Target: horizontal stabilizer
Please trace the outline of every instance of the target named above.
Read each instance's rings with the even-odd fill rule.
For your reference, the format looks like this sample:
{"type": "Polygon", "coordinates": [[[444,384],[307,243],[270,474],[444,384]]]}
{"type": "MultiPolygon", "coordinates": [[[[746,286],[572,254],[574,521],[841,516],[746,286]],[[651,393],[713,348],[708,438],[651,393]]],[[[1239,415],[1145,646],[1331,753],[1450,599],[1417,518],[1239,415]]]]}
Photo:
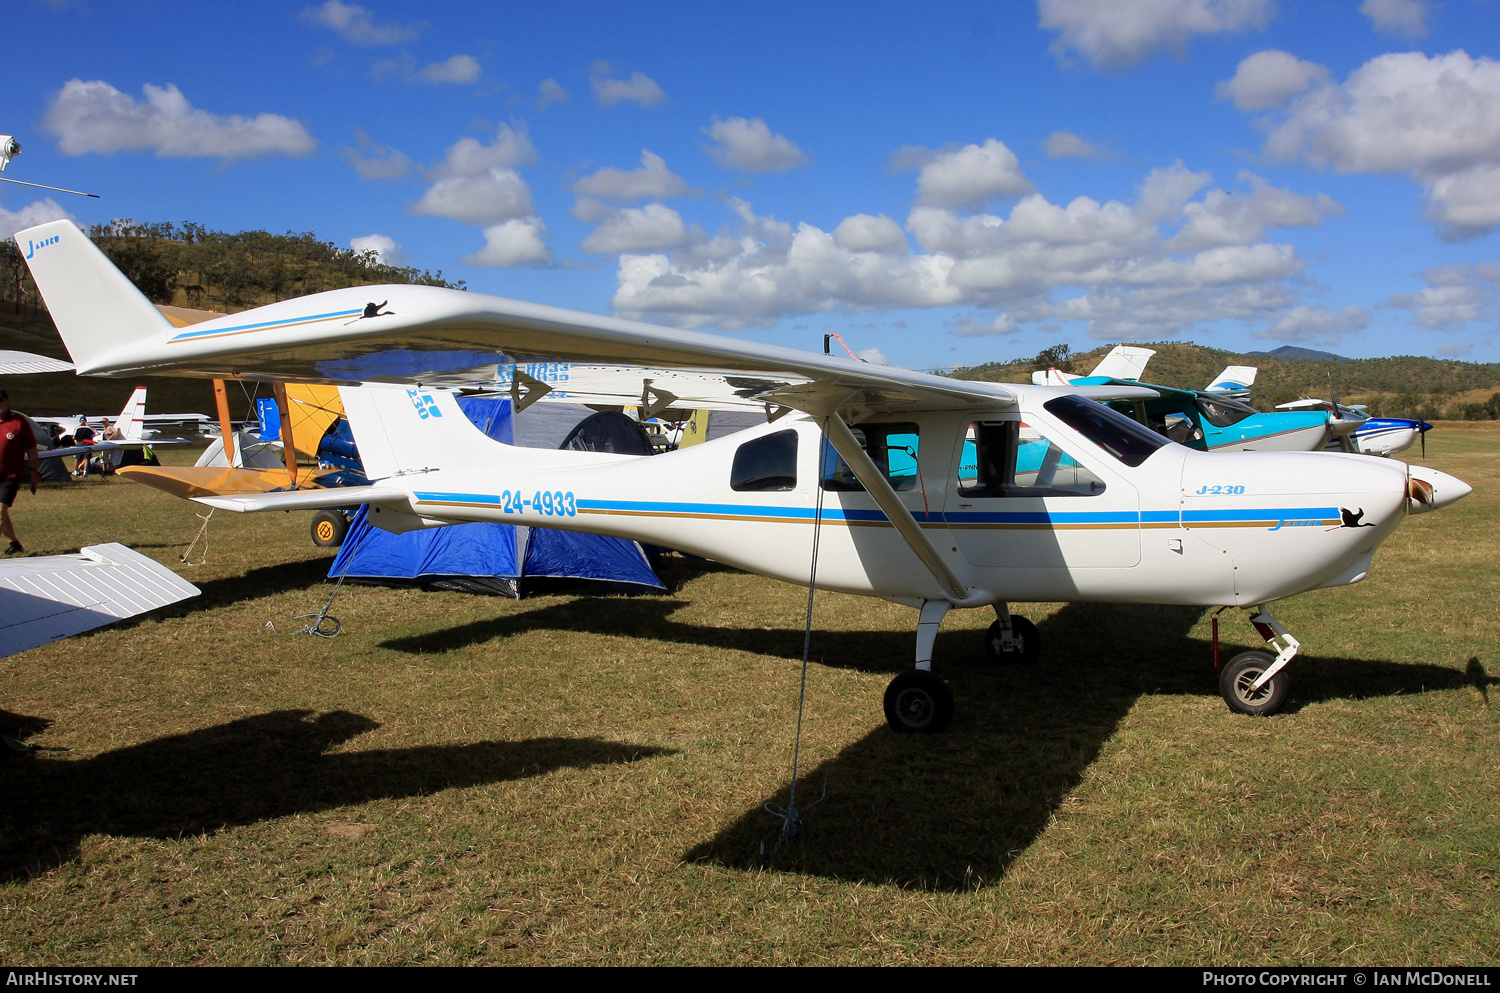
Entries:
{"type": "Polygon", "coordinates": [[[71,363],[38,354],[12,350],[0,350],[0,375],[25,375],[45,373],[74,371],[71,363]]]}
{"type": "MultiPolygon", "coordinates": [[[[216,467],[177,467],[129,466],[117,470],[117,474],[182,498],[193,499],[200,497],[242,496],[291,490],[292,483],[286,468],[268,469],[248,469],[216,467]]],[[[298,474],[298,487],[326,494],[329,488],[317,486],[315,480],[334,471],[316,471],[298,474]]]]}
{"type": "Polygon", "coordinates": [[[0,562],[0,658],[198,595],[200,591],[166,567],[116,542],[82,548],[80,554],[13,559],[0,562]]]}
{"type": "Polygon", "coordinates": [[[228,496],[203,496],[191,497],[195,502],[218,509],[243,513],[274,510],[287,511],[353,506],[364,504],[394,502],[406,506],[409,502],[410,493],[395,488],[371,485],[274,492],[228,496]]]}

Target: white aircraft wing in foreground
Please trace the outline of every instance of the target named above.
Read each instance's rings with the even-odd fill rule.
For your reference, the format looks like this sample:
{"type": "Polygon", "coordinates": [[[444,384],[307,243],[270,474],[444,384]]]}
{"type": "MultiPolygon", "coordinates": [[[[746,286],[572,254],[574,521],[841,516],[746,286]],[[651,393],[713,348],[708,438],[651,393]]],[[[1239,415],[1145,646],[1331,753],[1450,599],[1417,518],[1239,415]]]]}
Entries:
{"type": "Polygon", "coordinates": [[[845,359],[435,287],[367,286],[316,294],[181,328],[172,326],[70,221],[54,221],[19,233],[29,267],[79,371],[97,375],[169,374],[338,384],[371,486],[200,499],[211,505],[246,511],[368,504],[370,523],[395,532],[485,520],[605,534],[661,544],[793,583],[807,584],[815,551],[817,587],[882,598],[917,608],[916,667],[892,680],[884,705],[893,730],[930,733],[946,727],[954,706],[950,689],[930,671],[936,631],[949,608],[994,607],[997,617],[985,639],[985,654],[996,661],[1034,660],[1040,647],[1036,627],[1007,609],[1015,601],[1107,601],[1244,607],[1276,654],[1242,653],[1222,667],[1220,689],[1231,709],[1248,714],[1274,713],[1286,697],[1286,669],[1299,645],[1268,613],[1271,601],[1364,579],[1376,550],[1408,514],[1439,508],[1469,493],[1466,483],[1434,470],[1356,455],[1300,452],[1202,453],[1183,447],[1089,398],[1150,399],[1156,391],[1135,385],[1057,387],[967,382],[845,359]],[[467,421],[448,386],[495,384],[500,364],[566,362],[680,370],[721,379],[774,416],[762,427],[651,457],[516,448],[493,441],[467,421]]]}
{"type": "Polygon", "coordinates": [[[0,560],[0,658],[121,620],[198,595],[200,591],[166,567],[117,542],[85,547],[78,554],[0,560]]]}

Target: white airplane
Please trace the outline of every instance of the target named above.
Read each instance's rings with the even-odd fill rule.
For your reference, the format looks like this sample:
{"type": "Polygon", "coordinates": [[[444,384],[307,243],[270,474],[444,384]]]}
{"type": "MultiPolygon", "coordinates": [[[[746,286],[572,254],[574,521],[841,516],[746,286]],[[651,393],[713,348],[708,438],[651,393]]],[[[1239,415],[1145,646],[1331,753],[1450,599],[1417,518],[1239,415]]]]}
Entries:
{"type": "MultiPolygon", "coordinates": [[[[189,443],[182,439],[145,440],[143,414],[148,391],[146,387],[137,387],[118,416],[103,428],[103,436],[95,441],[39,451],[39,458],[58,458],[72,456],[87,456],[91,460],[98,458],[109,470],[118,465],[125,450],[167,445],[176,445],[189,443]]],[[[45,424],[58,424],[66,432],[75,433],[84,425],[92,427],[85,418],[62,418],[34,417],[34,421],[45,424]]],[[[82,472],[87,473],[87,462],[82,472]]]]}
{"type": "Polygon", "coordinates": [[[340,389],[370,486],[198,498],[207,505],[235,511],[287,510],[368,504],[370,521],[393,533],[475,520],[602,533],[662,544],[800,585],[879,597],[917,609],[916,667],[893,679],[885,695],[885,716],[897,732],[944,730],[954,710],[951,690],[931,671],[934,638],[952,607],[996,610],[984,647],[993,660],[1035,660],[1040,647],[1037,627],[1008,610],[1017,601],[1105,601],[1243,607],[1275,653],[1241,652],[1221,669],[1220,690],[1232,711],[1272,714],[1286,698],[1288,666],[1301,644],[1270,615],[1270,603],[1308,591],[1358,582],[1367,576],[1375,550],[1407,516],[1451,504],[1471,491],[1464,482],[1429,468],[1340,453],[1202,453],[1183,447],[1089,398],[1151,398],[1155,392],[1138,386],[1060,388],[968,382],[823,355],[428,286],[357,287],[310,295],[180,329],[172,326],[71,222],[54,220],[16,235],[42,245],[27,262],[76,366],[88,375],[164,374],[355,385],[393,382],[398,388],[340,389]],[[436,369],[452,349],[489,351],[501,362],[568,361],[696,370],[756,385],[752,397],[779,415],[763,426],[666,454],[647,457],[518,448],[495,442],[470,424],[436,369]],[[400,370],[356,381],[346,373],[363,359],[400,356],[400,370]]]}

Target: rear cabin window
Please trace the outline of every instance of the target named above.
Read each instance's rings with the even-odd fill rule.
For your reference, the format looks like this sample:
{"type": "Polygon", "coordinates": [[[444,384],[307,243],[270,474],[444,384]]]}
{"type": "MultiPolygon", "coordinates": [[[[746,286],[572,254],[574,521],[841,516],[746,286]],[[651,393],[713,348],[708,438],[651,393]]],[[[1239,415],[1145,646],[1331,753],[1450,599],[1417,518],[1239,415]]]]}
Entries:
{"type": "MultiPolygon", "coordinates": [[[[851,432],[873,462],[885,475],[894,490],[901,491],[913,489],[918,485],[919,434],[917,425],[912,423],[866,424],[851,428],[851,432]]],[[[866,488],[858,480],[851,469],[829,442],[824,439],[820,477],[822,488],[832,491],[862,491],[866,488]]]]}
{"type": "Polygon", "coordinates": [[[963,497],[1027,497],[1090,496],[1105,492],[1105,483],[1094,473],[1033,428],[1015,421],[970,424],[967,432],[959,467],[959,495],[963,497]]]}
{"type": "Polygon", "coordinates": [[[737,449],[732,466],[731,489],[737,491],[790,491],[796,488],[797,434],[795,430],[785,430],[746,442],[737,449]]]}

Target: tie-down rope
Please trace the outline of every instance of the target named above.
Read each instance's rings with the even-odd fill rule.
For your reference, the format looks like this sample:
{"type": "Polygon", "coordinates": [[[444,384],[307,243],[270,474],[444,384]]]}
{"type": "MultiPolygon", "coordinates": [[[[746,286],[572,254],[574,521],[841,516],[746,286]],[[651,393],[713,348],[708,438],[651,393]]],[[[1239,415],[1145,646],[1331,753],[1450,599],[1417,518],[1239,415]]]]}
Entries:
{"type": "MultiPolygon", "coordinates": [[[[783,822],[779,838],[771,852],[773,856],[795,838],[803,821],[802,812],[796,805],[800,760],[800,746],[802,734],[816,583],[816,577],[824,502],[824,490],[821,482],[823,454],[820,446],[817,477],[814,482],[816,491],[808,595],[804,628],[804,636],[791,784],[788,803],[784,806],[768,801],[763,808],[783,822]]],[[[809,810],[827,798],[827,778],[825,778],[822,796],[808,806],[809,810]]],[[[827,439],[827,422],[825,418],[823,440],[827,439]]]]}

